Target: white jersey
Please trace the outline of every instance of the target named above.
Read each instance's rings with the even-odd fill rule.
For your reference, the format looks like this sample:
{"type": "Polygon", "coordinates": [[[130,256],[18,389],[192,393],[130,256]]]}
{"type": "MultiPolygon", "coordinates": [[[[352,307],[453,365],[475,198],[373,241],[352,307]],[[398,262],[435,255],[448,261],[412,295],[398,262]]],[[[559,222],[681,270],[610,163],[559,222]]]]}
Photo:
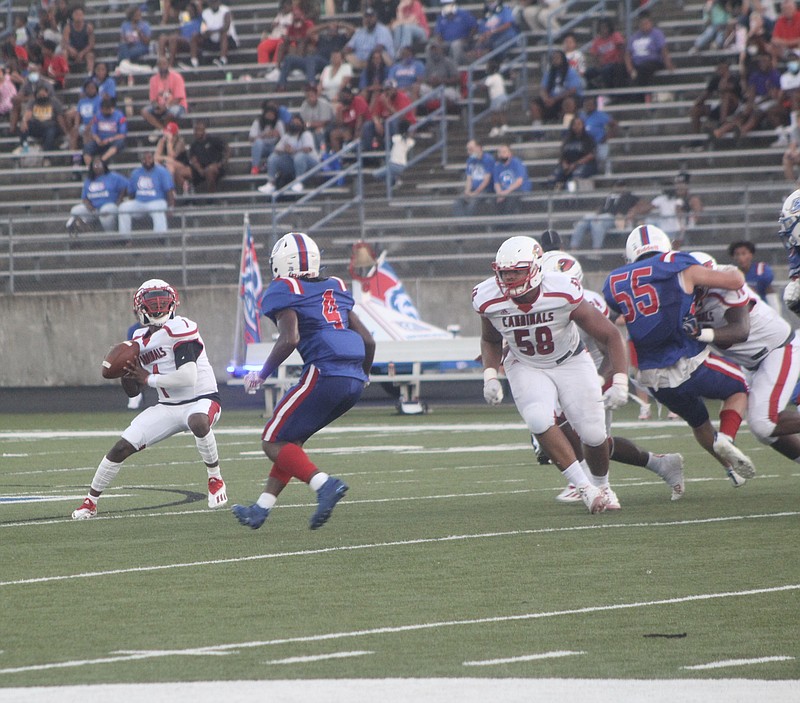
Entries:
{"type": "Polygon", "coordinates": [[[715,352],[749,370],[755,369],[770,352],[785,345],[792,334],[791,326],[772,308],[759,297],[752,289],[746,285],[735,291],[711,289],[699,301],[696,307],[696,317],[703,327],[717,328],[726,325],[725,314],[728,309],[745,306],[749,306],[750,330],[747,340],[737,343],[726,349],[714,348],[715,352]]]}
{"type": "Polygon", "coordinates": [[[539,296],[532,304],[518,304],[502,293],[494,277],[485,280],[473,289],[473,307],[475,311],[487,318],[503,337],[508,349],[515,359],[525,366],[543,369],[555,367],[583,349],[577,324],[571,320],[571,314],[584,298],[584,291],[577,279],[565,274],[544,271],[539,296]]]}
{"type": "MultiPolygon", "coordinates": [[[[218,44],[221,39],[221,31],[224,25],[226,15],[230,13],[230,8],[222,3],[216,11],[209,7],[205,8],[202,12],[201,18],[205,26],[204,31],[209,31],[211,40],[218,44]]],[[[227,35],[238,45],[239,42],[233,19],[232,13],[227,35]]]]}
{"type": "Polygon", "coordinates": [[[196,359],[192,356],[188,361],[195,361],[197,368],[197,376],[195,385],[165,389],[161,387],[157,388],[160,403],[169,404],[183,404],[203,397],[207,397],[218,393],[217,383],[196,323],[182,316],[176,316],[150,335],[149,328],[139,328],[131,338],[140,345],[139,362],[144,369],[153,374],[169,374],[177,371],[176,357],[182,359],[181,347],[189,342],[198,342],[202,348],[196,359]]]}
{"type": "MultiPolygon", "coordinates": [[[[579,328],[580,337],[591,356],[596,368],[599,370],[605,358],[605,352],[594,338],[579,328]]],[[[584,288],[584,299],[599,311],[606,319],[610,318],[610,311],[606,302],[602,294],[584,288]]]]}

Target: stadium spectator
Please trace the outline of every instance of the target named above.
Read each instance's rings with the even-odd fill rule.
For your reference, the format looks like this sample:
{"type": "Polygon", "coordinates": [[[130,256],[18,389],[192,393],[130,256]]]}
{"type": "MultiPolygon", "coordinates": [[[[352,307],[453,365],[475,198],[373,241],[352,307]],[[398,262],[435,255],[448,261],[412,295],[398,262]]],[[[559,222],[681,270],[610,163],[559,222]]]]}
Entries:
{"type": "Polygon", "coordinates": [[[703,6],[702,15],[704,29],[694,41],[689,51],[690,54],[697,53],[705,49],[713,43],[715,49],[719,50],[726,46],[729,38],[734,28],[734,21],[731,13],[729,0],[706,0],[703,6]]]}
{"type": "Polygon", "coordinates": [[[276,55],[276,62],[282,66],[285,58],[291,55],[302,57],[313,54],[313,45],[307,41],[308,34],[314,25],[313,21],[305,14],[300,3],[295,3],[292,9],[292,21],[287,28],[285,37],[279,46],[276,55]]]}
{"type": "Polygon", "coordinates": [[[586,58],[584,54],[578,47],[576,36],[572,31],[565,33],[562,39],[562,48],[568,63],[578,74],[583,79],[586,71],[586,58]]]}
{"type": "Polygon", "coordinates": [[[198,0],[161,0],[161,7],[162,12],[161,23],[163,25],[169,24],[176,19],[180,24],[186,19],[186,15],[192,12],[192,5],[197,9],[199,14],[198,0]]]}
{"type": "Polygon", "coordinates": [[[117,98],[117,88],[116,83],[113,77],[109,75],[108,65],[105,61],[96,62],[94,71],[90,77],[92,81],[96,83],[98,90],[98,94],[101,98],[107,95],[117,98]]]}
{"type": "Polygon", "coordinates": [[[615,230],[623,231],[627,234],[633,225],[636,206],[639,202],[639,197],[632,193],[624,180],[616,180],[611,191],[597,211],[585,215],[576,223],[570,239],[569,250],[582,249],[584,238],[587,234],[591,234],[591,245],[593,250],[598,251],[603,248],[605,238],[610,231],[615,230]]]}
{"type": "Polygon", "coordinates": [[[193,186],[196,188],[204,183],[209,194],[217,191],[219,181],[225,174],[227,165],[230,155],[230,148],[227,142],[220,137],[209,134],[207,130],[208,125],[205,120],[196,120],[193,128],[194,138],[189,150],[189,162],[192,169],[193,186]]]}
{"type": "Polygon", "coordinates": [[[762,53],[766,53],[771,55],[769,41],[769,33],[765,26],[765,21],[760,13],[753,11],[745,18],[746,24],[743,32],[737,27],[737,38],[736,47],[739,53],[739,75],[747,76],[755,64],[756,56],[762,53]]]}
{"type": "Polygon", "coordinates": [[[89,165],[87,177],[84,182],[81,195],[81,202],[71,208],[70,217],[66,223],[66,229],[70,234],[75,235],[85,231],[99,220],[104,232],[117,231],[117,220],[118,208],[127,193],[128,180],[120,174],[110,170],[107,162],[95,156],[89,165]]]}
{"type": "Polygon", "coordinates": [[[33,99],[35,93],[38,87],[42,86],[48,92],[50,96],[54,96],[54,90],[53,86],[49,81],[41,80],[41,75],[37,66],[31,66],[31,70],[29,71],[22,84],[18,89],[16,95],[12,100],[12,107],[9,118],[9,130],[11,134],[17,134],[19,123],[21,116],[29,102],[33,99]]]}
{"type": "Polygon", "coordinates": [[[586,96],[583,101],[583,108],[578,114],[583,120],[586,130],[596,143],[596,157],[598,171],[603,170],[608,175],[611,171],[610,151],[609,140],[614,138],[617,133],[618,124],[610,114],[602,110],[598,109],[596,96],[586,96]]]}
{"type": "Polygon", "coordinates": [[[84,142],[84,162],[88,167],[94,157],[99,157],[102,161],[107,162],[123,151],[128,130],[126,115],[116,107],[116,99],[107,95],[101,99],[99,112],[93,118],[90,125],[91,138],[84,142]]]}
{"type": "Polygon", "coordinates": [[[575,70],[571,68],[567,62],[564,52],[560,50],[553,50],[550,55],[548,68],[544,71],[540,85],[538,96],[531,101],[531,113],[534,130],[545,121],[551,122],[555,121],[560,122],[566,127],[570,118],[576,114],[578,104],[581,99],[584,85],[582,80],[575,70]]]}
{"type": "Polygon", "coordinates": [[[371,53],[367,65],[361,72],[359,79],[359,92],[367,103],[371,103],[374,96],[382,90],[384,82],[388,78],[389,72],[389,64],[386,63],[382,49],[376,48],[371,53]]]}
{"type": "Polygon", "coordinates": [[[13,107],[13,101],[17,94],[17,88],[11,78],[11,70],[7,67],[3,67],[2,77],[0,80],[0,116],[4,116],[9,115],[13,107]]]}
{"type": "Polygon", "coordinates": [[[609,18],[601,18],[598,22],[598,28],[589,48],[590,63],[584,76],[587,84],[590,88],[615,88],[624,86],[627,82],[627,74],[624,60],[626,48],[625,40],[622,34],[616,30],[613,20],[609,18]]]}
{"type": "Polygon", "coordinates": [[[163,130],[167,123],[173,121],[178,122],[187,114],[188,104],[184,79],[179,72],[170,67],[168,58],[161,56],[157,62],[157,71],[149,80],[149,104],[142,109],[140,113],[145,122],[154,129],[149,138],[150,142],[154,143],[161,137],[163,130]]]}
{"type": "Polygon", "coordinates": [[[375,9],[368,5],[363,12],[362,26],[356,30],[343,49],[343,55],[345,59],[354,69],[364,69],[374,49],[380,48],[383,53],[386,64],[391,65],[394,59],[394,46],[391,33],[387,26],[378,22],[375,9]]]}
{"type": "Polygon", "coordinates": [[[678,195],[675,180],[662,182],[662,189],[660,193],[649,201],[643,199],[635,206],[633,214],[649,224],[653,224],[668,235],[674,249],[679,249],[686,243],[687,220],[689,206],[685,199],[678,195]]]}
{"type": "Polygon", "coordinates": [[[372,118],[368,105],[362,96],[358,95],[349,87],[343,87],[339,94],[338,100],[334,107],[334,124],[330,132],[330,152],[338,152],[345,142],[349,142],[360,135],[364,123],[372,118]]]}
{"type": "Polygon", "coordinates": [[[286,36],[288,28],[291,24],[293,19],[292,8],[292,0],[281,0],[277,14],[273,19],[270,25],[269,31],[264,30],[261,40],[257,48],[257,62],[261,64],[278,64],[278,52],[281,45],[286,36]]]}
{"type": "MultiPolygon", "coordinates": [[[[309,28],[305,38],[297,51],[286,55],[281,63],[278,78],[278,88],[282,90],[286,88],[289,75],[296,70],[304,72],[306,84],[316,83],[318,74],[322,72],[329,63],[334,52],[339,52],[345,45],[354,31],[353,27],[343,22],[327,22],[313,25],[309,28]]],[[[347,68],[352,75],[352,68],[347,63],[347,68]]],[[[340,54],[338,62],[342,63],[340,54]]]]}
{"type": "Polygon", "coordinates": [[[770,145],[773,147],[787,147],[789,143],[790,123],[790,115],[797,112],[800,107],[800,57],[793,55],[786,65],[786,71],[780,75],[780,88],[774,105],[767,111],[766,120],[769,124],[775,127],[777,140],[770,145]]]}
{"type": "Polygon", "coordinates": [[[516,25],[512,8],[504,4],[503,0],[485,0],[483,17],[479,22],[474,44],[474,52],[477,57],[493,51],[519,35],[519,30],[516,25]]]}
{"type": "Polygon", "coordinates": [[[41,50],[41,74],[46,78],[52,81],[57,89],[64,89],[66,77],[69,72],[69,67],[66,60],[62,54],[56,54],[57,45],[54,42],[47,40],[42,43],[41,50]]]}
{"type": "Polygon", "coordinates": [[[498,147],[496,160],[492,176],[493,185],[495,194],[495,209],[498,214],[518,214],[521,205],[520,200],[522,194],[532,190],[532,185],[528,175],[527,169],[522,161],[514,155],[509,145],[503,144],[498,147]]]}
{"type": "MultiPolygon", "coordinates": [[[[180,11],[178,31],[162,34],[158,37],[158,58],[165,56],[168,58],[170,67],[175,67],[180,52],[191,53],[191,44],[194,37],[200,34],[202,26],[201,9],[196,2],[191,1],[186,4],[185,10],[180,11]]],[[[182,68],[188,68],[188,66],[181,65],[182,68]]]]}
{"type": "Polygon", "coordinates": [[[557,18],[560,8],[564,4],[564,0],[526,0],[526,2],[520,3],[522,7],[521,11],[522,17],[529,30],[539,33],[546,33],[551,30],[556,35],[560,28],[560,24],[557,18]]]}
{"type": "Polygon", "coordinates": [[[311,530],[325,525],[335,506],[349,488],[342,481],[321,471],[310,460],[301,447],[311,436],[355,405],[365,386],[372,363],[375,346],[372,336],[354,313],[353,296],[333,279],[320,278],[320,254],[316,243],[304,233],[290,233],[281,238],[273,248],[271,258],[274,280],[267,288],[261,300],[260,311],[277,325],[279,336],[262,369],[245,375],[244,385],[246,392],[255,392],[269,375],[296,349],[301,352],[305,366],[299,384],[286,394],[262,433],[262,449],[273,465],[263,492],[253,506],[234,505],[232,511],[240,523],[255,530],[262,525],[274,506],[278,496],[293,477],[305,482],[317,493],[318,506],[310,521],[311,530]],[[295,295],[285,281],[295,279],[304,292],[302,296],[295,295]],[[331,324],[327,310],[336,309],[338,322],[336,328],[331,324]]]}
{"type": "Polygon", "coordinates": [[[420,86],[425,76],[425,64],[415,57],[413,50],[410,46],[405,46],[398,51],[398,59],[390,68],[387,77],[396,81],[398,88],[402,90],[411,97],[412,100],[416,100],[420,94],[420,86]]]}
{"type": "Polygon", "coordinates": [[[152,31],[150,25],[143,19],[141,7],[137,5],[131,5],[126,12],[126,19],[120,27],[120,41],[118,51],[118,59],[135,62],[149,54],[152,31]]]}
{"type": "Polygon", "coordinates": [[[496,60],[491,60],[487,63],[486,74],[483,83],[488,92],[489,100],[489,113],[492,125],[488,137],[493,138],[504,135],[507,130],[507,108],[509,100],[505,84],[505,79],[500,70],[500,62],[496,60]]]}
{"type": "Polygon", "coordinates": [[[746,240],[732,242],[728,247],[728,253],[736,266],[744,274],[746,284],[758,294],[760,298],[766,302],[780,314],[781,306],[774,288],[772,284],[774,279],[774,273],[770,265],[764,261],[755,262],[756,246],[753,242],[746,240]]]}
{"type": "MultiPolygon", "coordinates": [[[[406,93],[398,88],[396,81],[388,78],[380,91],[375,93],[369,107],[370,119],[364,121],[361,133],[362,150],[383,149],[388,119],[410,105],[412,101],[406,93]]],[[[416,122],[416,116],[413,109],[403,115],[403,120],[408,122],[412,129],[416,122]]],[[[390,137],[396,133],[399,127],[399,120],[393,120],[389,132],[390,137]]]]}
{"type": "MultiPolygon", "coordinates": [[[[419,96],[424,96],[440,86],[444,86],[444,95],[448,110],[456,108],[461,95],[459,87],[461,82],[461,75],[455,62],[444,54],[443,46],[439,40],[434,38],[428,44],[429,51],[427,56],[423,81],[419,88],[419,96]]],[[[437,107],[429,102],[427,105],[428,109],[437,107]]]]}
{"type": "MultiPolygon", "coordinates": [[[[738,75],[734,74],[726,60],[721,60],[717,65],[704,90],[695,100],[690,110],[691,130],[693,134],[701,134],[704,122],[710,121],[718,125],[728,120],[738,109],[742,101],[742,88],[738,75]]],[[[702,150],[704,145],[704,140],[693,140],[689,149],[702,150]]]]}
{"type": "Polygon", "coordinates": [[[774,60],[779,61],[787,60],[790,52],[800,48],[800,11],[797,6],[796,0],[782,0],[780,15],[777,19],[771,33],[770,46],[770,51],[774,60]]]}
{"type": "Polygon", "coordinates": [[[353,76],[353,68],[348,62],[344,61],[344,54],[340,51],[332,51],[330,61],[323,69],[320,75],[318,86],[318,91],[332,103],[338,100],[339,93],[344,88],[349,86],[353,76]]]}
{"type": "Polygon", "coordinates": [[[466,148],[468,156],[466,164],[464,189],[461,197],[453,203],[453,215],[458,217],[471,216],[477,214],[486,209],[487,195],[494,192],[493,183],[493,176],[495,164],[494,158],[484,150],[479,141],[473,139],[467,143],[466,148]]]}
{"type": "Polygon", "coordinates": [[[401,119],[395,132],[391,137],[391,144],[390,153],[385,167],[376,170],[374,174],[375,178],[385,178],[388,170],[390,183],[393,188],[401,187],[402,183],[399,177],[406,169],[408,165],[408,154],[415,145],[415,141],[411,135],[411,123],[405,119],[401,119]]]}
{"type": "Polygon", "coordinates": [[[256,175],[262,172],[268,158],[274,149],[278,141],[283,135],[285,131],[285,125],[280,119],[278,106],[270,100],[263,100],[260,114],[252,123],[249,134],[249,138],[251,145],[251,175],[256,175]]]}
{"type": "Polygon", "coordinates": [[[559,160],[555,169],[548,180],[548,185],[557,190],[568,187],[571,191],[575,189],[575,179],[588,179],[594,176],[597,172],[596,145],[595,141],[586,129],[585,123],[581,117],[576,115],[572,119],[561,144],[559,160]],[[568,185],[572,182],[572,186],[568,185]]]}
{"type": "Polygon", "coordinates": [[[631,79],[636,86],[647,86],[652,85],[654,75],[659,71],[663,70],[674,71],[674,66],[668,49],[665,35],[654,23],[649,11],[642,11],[638,17],[638,29],[629,39],[625,56],[626,69],[631,79]]]}
{"type": "MultiPolygon", "coordinates": [[[[473,40],[478,28],[477,20],[470,12],[457,6],[456,0],[441,0],[442,5],[440,14],[437,18],[431,39],[438,39],[456,65],[459,66],[468,63],[467,53],[472,47],[473,40]]],[[[426,53],[432,45],[430,41],[426,53]]]]}
{"type": "Polygon", "coordinates": [[[79,72],[75,69],[84,68],[87,74],[92,74],[94,69],[95,55],[95,36],[93,23],[86,21],[84,9],[80,6],[71,9],[71,18],[66,24],[63,30],[62,48],[67,58],[71,71],[79,72]]]}
{"type": "Polygon", "coordinates": [[[319,96],[316,85],[310,84],[305,89],[305,98],[299,109],[299,114],[314,137],[315,145],[318,152],[322,151],[327,142],[327,135],[333,123],[334,115],[333,107],[327,98],[319,96]]]}
{"type": "Polygon", "coordinates": [[[298,178],[289,189],[294,193],[299,194],[305,191],[303,184],[299,179],[309,170],[319,163],[319,156],[316,150],[313,136],[299,115],[294,115],[290,120],[285,132],[278,142],[267,160],[268,181],[257,189],[262,193],[270,196],[278,188],[282,187],[282,183],[288,183],[298,178]]]}
{"type": "Polygon", "coordinates": [[[237,48],[239,42],[232,14],[228,5],[221,4],[221,0],[209,0],[209,5],[202,12],[201,17],[204,28],[199,34],[193,36],[190,47],[191,59],[191,65],[195,68],[199,66],[199,55],[214,55],[213,63],[220,66],[227,66],[229,53],[237,48]]]}
{"type": "Polygon", "coordinates": [[[394,48],[396,52],[405,47],[412,47],[425,44],[430,36],[430,29],[423,6],[419,0],[399,0],[394,19],[389,26],[392,32],[394,48]]]}
{"type": "Polygon", "coordinates": [[[175,206],[175,188],[173,180],[167,169],[155,163],[153,150],[143,152],[141,159],[141,166],[134,169],[128,181],[127,192],[129,199],[122,202],[119,207],[119,232],[126,244],[131,242],[132,220],[147,216],[151,218],[153,232],[161,233],[168,232],[167,211],[175,206]]]}
{"type": "Polygon", "coordinates": [[[177,191],[184,194],[189,192],[192,175],[187,147],[176,122],[168,122],[164,129],[161,137],[155,147],[154,159],[155,163],[165,167],[172,177],[177,191]]]}
{"type": "MultiPolygon", "coordinates": [[[[24,148],[31,138],[39,140],[44,151],[52,151],[56,149],[62,136],[67,133],[67,127],[64,108],[61,102],[56,98],[45,85],[37,85],[33,98],[27,105],[23,114],[20,126],[20,143],[24,148]]],[[[43,165],[50,166],[49,159],[45,158],[43,165]]]]}
{"type": "Polygon", "coordinates": [[[800,130],[798,117],[800,117],[798,111],[791,112],[787,147],[783,154],[782,161],[783,171],[786,179],[791,183],[796,184],[797,180],[794,171],[797,166],[800,165],[800,130]]]}

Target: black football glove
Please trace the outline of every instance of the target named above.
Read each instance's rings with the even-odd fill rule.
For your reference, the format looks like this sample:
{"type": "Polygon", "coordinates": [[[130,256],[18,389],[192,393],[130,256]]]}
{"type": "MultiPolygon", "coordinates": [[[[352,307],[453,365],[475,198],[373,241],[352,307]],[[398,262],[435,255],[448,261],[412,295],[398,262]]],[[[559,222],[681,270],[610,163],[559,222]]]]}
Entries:
{"type": "Polygon", "coordinates": [[[682,320],[682,328],[685,334],[692,338],[697,338],[701,331],[699,323],[695,315],[691,313],[687,313],[682,320]]]}

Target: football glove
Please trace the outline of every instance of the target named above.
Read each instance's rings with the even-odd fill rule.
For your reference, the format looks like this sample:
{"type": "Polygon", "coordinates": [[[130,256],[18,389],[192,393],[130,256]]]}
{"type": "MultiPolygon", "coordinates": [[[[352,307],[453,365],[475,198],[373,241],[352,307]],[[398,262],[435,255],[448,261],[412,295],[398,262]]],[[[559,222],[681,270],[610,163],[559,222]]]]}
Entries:
{"type": "Polygon", "coordinates": [[[797,315],[800,316],[800,279],[792,278],[783,290],[783,300],[788,308],[790,310],[797,315]]]}
{"type": "Polygon", "coordinates": [[[491,405],[496,406],[502,403],[504,397],[504,393],[500,382],[497,377],[497,370],[492,368],[488,368],[484,370],[484,387],[483,391],[486,402],[491,405]]]}
{"type": "Polygon", "coordinates": [[[244,388],[247,394],[253,394],[264,384],[264,380],[259,373],[255,371],[251,371],[246,374],[243,380],[244,384],[244,388]]]}
{"type": "Polygon", "coordinates": [[[701,330],[700,325],[695,315],[690,312],[685,315],[682,321],[682,329],[686,335],[692,338],[697,338],[699,335],[701,330]]]}
{"type": "Polygon", "coordinates": [[[612,385],[603,393],[604,408],[611,410],[617,409],[627,403],[628,399],[628,375],[621,373],[615,373],[612,378],[612,385]]]}

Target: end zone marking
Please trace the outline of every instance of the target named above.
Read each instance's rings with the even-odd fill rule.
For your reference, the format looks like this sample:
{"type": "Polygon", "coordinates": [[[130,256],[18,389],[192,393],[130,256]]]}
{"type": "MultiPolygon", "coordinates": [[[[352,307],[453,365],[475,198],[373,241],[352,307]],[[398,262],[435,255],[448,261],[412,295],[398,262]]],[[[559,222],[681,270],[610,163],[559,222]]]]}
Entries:
{"type": "Polygon", "coordinates": [[[461,664],[464,666],[487,666],[511,663],[532,661],[537,660],[563,657],[587,654],[583,651],[555,651],[514,657],[493,659],[489,660],[466,661],[461,664]]]}

